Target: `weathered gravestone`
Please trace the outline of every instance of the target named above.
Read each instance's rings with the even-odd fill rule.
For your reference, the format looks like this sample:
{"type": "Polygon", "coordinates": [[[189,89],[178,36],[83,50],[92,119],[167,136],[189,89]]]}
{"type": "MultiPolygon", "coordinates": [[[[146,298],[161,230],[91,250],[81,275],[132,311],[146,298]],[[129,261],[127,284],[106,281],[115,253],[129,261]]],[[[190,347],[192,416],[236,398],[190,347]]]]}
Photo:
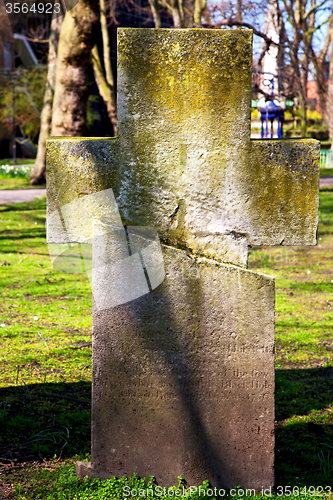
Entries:
{"type": "MultiPolygon", "coordinates": [[[[143,296],[111,308],[93,306],[93,370],[91,475],[98,478],[126,475],[155,476],[159,485],[170,486],[181,476],[192,486],[208,478],[213,486],[230,487],[237,485],[260,489],[274,484],[274,279],[246,269],[248,245],[316,245],[319,167],[319,142],[312,140],[250,140],[252,32],[248,30],[206,30],[118,29],[118,138],[51,138],[48,142],[47,164],[48,196],[48,242],[93,242],[93,261],[99,273],[93,272],[93,297],[108,296],[110,259],[117,260],[109,240],[93,228],[110,223],[149,227],[159,232],[165,268],[165,280],[143,296]],[[61,207],[77,207],[79,202],[110,188],[116,197],[121,217],[109,223],[104,204],[97,202],[91,212],[65,211],[61,207]]],[[[127,278],[122,287],[132,287],[127,278]]]]}

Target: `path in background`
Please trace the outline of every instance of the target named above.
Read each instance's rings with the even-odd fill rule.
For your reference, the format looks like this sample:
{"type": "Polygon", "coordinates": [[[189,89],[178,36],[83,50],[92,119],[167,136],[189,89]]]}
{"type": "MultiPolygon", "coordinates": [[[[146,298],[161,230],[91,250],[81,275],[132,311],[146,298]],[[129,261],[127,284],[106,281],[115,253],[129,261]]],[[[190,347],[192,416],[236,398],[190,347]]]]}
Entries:
{"type": "Polygon", "coordinates": [[[34,198],[41,198],[46,195],[46,190],[47,189],[43,188],[35,189],[13,190],[0,190],[0,204],[15,203],[26,202],[31,200],[34,198]]]}
{"type": "Polygon", "coordinates": [[[320,176],[320,181],[319,183],[320,187],[324,187],[333,186],[333,177],[331,176],[322,176],[321,178],[320,176]]]}

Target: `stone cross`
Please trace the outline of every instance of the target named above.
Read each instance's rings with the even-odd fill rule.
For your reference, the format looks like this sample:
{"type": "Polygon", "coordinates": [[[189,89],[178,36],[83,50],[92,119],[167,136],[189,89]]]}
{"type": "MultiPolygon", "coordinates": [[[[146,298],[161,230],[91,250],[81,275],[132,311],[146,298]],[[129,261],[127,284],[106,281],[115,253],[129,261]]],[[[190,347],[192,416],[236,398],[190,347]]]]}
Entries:
{"type": "MultiPolygon", "coordinates": [[[[102,479],[136,473],[142,477],[154,476],[160,486],[172,486],[181,475],[189,485],[198,485],[207,478],[214,487],[266,488],[274,484],[274,279],[246,269],[249,245],[315,245],[318,215],[319,143],[314,140],[250,140],[252,34],[251,30],[203,29],[118,29],[118,138],[50,138],[47,148],[48,243],[93,243],[93,265],[97,259],[98,277],[92,270],[93,294],[92,451],[91,476],[102,479]],[[120,210],[110,223],[147,228],[158,233],[166,272],[162,283],[134,299],[111,307],[96,307],[94,292],[108,294],[110,283],[107,269],[114,256],[110,241],[102,244],[95,239],[96,220],[108,219],[105,203],[96,203],[91,211],[74,211],[65,218],[62,208],[106,191],[113,210],[120,210]]],[[[127,280],[122,287],[132,287],[127,280]]]]}

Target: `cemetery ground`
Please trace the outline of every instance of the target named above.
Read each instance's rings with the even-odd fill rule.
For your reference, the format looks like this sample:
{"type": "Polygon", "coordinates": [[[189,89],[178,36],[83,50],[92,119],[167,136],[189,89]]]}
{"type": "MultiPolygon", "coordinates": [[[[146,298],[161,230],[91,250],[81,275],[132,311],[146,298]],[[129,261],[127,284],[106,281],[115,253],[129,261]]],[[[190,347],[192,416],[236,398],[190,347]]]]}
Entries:
{"type": "MultiPolygon", "coordinates": [[[[0,273],[2,300],[0,307],[0,357],[0,498],[57,500],[68,499],[123,499],[123,485],[130,485],[138,490],[143,488],[143,482],[136,478],[129,481],[121,478],[103,482],[78,479],[74,473],[75,460],[89,460],[90,442],[91,354],[91,291],[86,275],[72,275],[55,272],[51,267],[45,239],[45,198],[21,204],[0,205],[0,273]]],[[[271,247],[251,248],[249,256],[249,268],[276,277],[276,485],[290,486],[291,490],[279,490],[277,498],[287,498],[292,490],[300,498],[322,498],[333,485],[333,227],[333,190],[326,188],[320,192],[320,219],[318,231],[318,245],[314,247],[271,247]]],[[[1,188],[13,184],[13,179],[0,175],[1,188]]],[[[229,498],[244,498],[241,494],[229,498]]],[[[170,495],[155,498],[174,498],[170,495]]]]}

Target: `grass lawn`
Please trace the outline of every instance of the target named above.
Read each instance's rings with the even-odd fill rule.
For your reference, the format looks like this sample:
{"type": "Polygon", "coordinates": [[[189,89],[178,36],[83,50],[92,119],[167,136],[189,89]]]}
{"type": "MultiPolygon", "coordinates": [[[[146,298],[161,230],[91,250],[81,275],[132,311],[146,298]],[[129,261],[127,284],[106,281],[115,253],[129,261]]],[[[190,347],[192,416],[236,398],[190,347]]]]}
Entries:
{"type": "Polygon", "coordinates": [[[327,169],[320,169],[320,176],[333,176],[333,169],[331,168],[327,169]]]}
{"type": "MultiPolygon", "coordinates": [[[[89,460],[90,444],[91,343],[91,290],[85,274],[62,274],[51,269],[45,238],[45,198],[14,205],[0,205],[0,278],[2,297],[0,308],[0,425],[0,498],[57,500],[120,499],[125,498],[122,491],[124,484],[140,490],[145,486],[136,478],[103,482],[78,479],[74,474],[74,463],[77,458],[89,460]]],[[[251,248],[249,258],[249,268],[274,276],[276,280],[276,485],[295,487],[293,496],[303,499],[320,498],[310,486],[328,488],[322,492],[326,494],[333,485],[333,342],[333,192],[320,191],[320,222],[318,232],[318,247],[269,247],[251,248]]],[[[171,493],[157,498],[174,498],[171,493]]],[[[242,494],[229,498],[243,498],[242,494]]]]}
{"type": "MultiPolygon", "coordinates": [[[[21,159],[21,158],[16,160],[16,165],[20,166],[21,165],[28,165],[28,164],[33,166],[34,165],[36,160],[34,159],[21,159]]],[[[13,159],[11,158],[7,158],[9,159],[1,159],[0,162],[0,166],[6,165],[10,165],[13,166],[13,159]]]]}

